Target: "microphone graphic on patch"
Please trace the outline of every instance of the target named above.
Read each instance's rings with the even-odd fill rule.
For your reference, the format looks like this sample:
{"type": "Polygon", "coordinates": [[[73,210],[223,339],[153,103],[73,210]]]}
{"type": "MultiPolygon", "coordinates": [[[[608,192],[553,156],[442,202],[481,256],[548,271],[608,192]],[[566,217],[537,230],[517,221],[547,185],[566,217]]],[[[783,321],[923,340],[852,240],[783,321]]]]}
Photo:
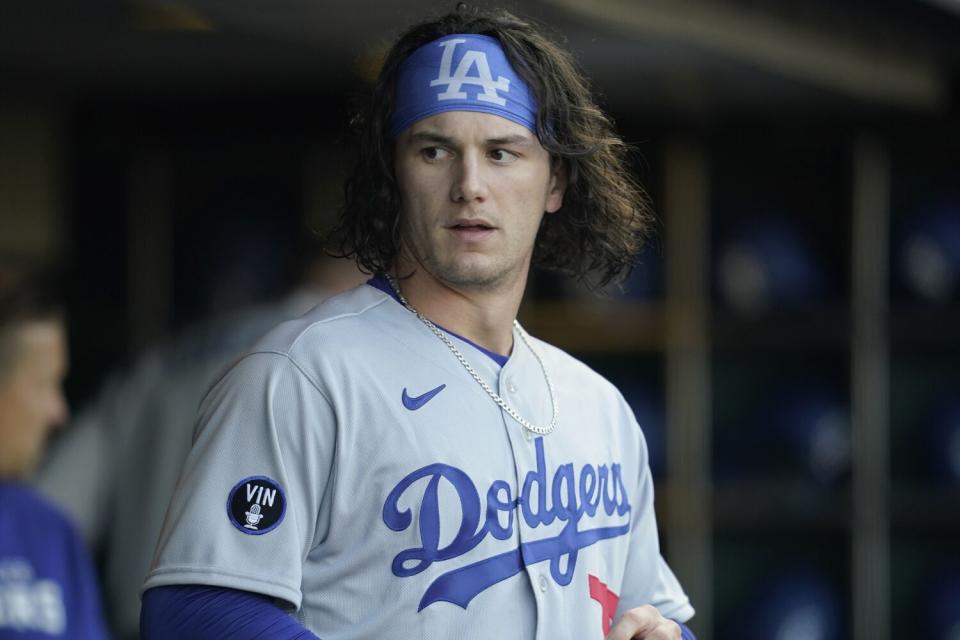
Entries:
{"type": "Polygon", "coordinates": [[[261,506],[255,503],[250,508],[250,510],[245,512],[247,524],[244,525],[245,528],[256,530],[259,523],[264,516],[261,513],[261,506]]]}

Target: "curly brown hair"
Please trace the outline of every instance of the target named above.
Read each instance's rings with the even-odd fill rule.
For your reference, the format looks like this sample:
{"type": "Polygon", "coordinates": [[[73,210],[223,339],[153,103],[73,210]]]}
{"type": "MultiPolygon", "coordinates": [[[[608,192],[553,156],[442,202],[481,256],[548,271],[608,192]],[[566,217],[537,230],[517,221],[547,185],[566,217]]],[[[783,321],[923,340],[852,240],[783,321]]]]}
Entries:
{"type": "Polygon", "coordinates": [[[571,56],[545,35],[544,30],[503,10],[492,11],[460,6],[458,11],[409,28],[388,52],[369,100],[352,121],[359,138],[359,159],[345,186],[345,205],[330,238],[336,255],[355,258],[361,268],[372,273],[389,270],[399,250],[400,195],[394,173],[394,142],[388,131],[394,104],[394,91],[400,65],[420,46],[451,34],[481,34],[497,38],[512,66],[534,92],[538,103],[537,128],[539,141],[552,157],[565,165],[568,183],[561,210],[543,218],[533,254],[533,266],[564,273],[598,288],[627,277],[653,221],[649,199],[628,168],[628,147],[614,131],[612,122],[595,103],[589,84],[571,56]]]}

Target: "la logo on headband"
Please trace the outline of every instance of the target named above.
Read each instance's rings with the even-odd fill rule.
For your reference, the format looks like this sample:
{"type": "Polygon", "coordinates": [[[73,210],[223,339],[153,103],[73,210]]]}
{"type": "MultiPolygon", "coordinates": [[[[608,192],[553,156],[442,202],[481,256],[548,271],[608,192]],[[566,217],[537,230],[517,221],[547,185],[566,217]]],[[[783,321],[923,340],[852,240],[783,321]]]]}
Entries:
{"type": "Polygon", "coordinates": [[[446,85],[446,90],[436,96],[438,100],[450,100],[467,99],[467,93],[461,90],[464,84],[475,85],[483,88],[483,92],[476,95],[476,100],[506,106],[506,100],[499,95],[497,91],[509,92],[510,79],[499,75],[497,81],[493,79],[485,52],[471,49],[464,53],[454,73],[450,75],[456,46],[468,41],[462,38],[455,38],[440,42],[438,46],[443,47],[439,76],[430,82],[431,87],[446,85]],[[478,74],[474,76],[467,75],[474,65],[478,74]]]}
{"type": "Polygon", "coordinates": [[[520,124],[535,134],[537,130],[537,102],[532,90],[512,66],[499,41],[490,36],[479,34],[449,34],[418,48],[400,64],[394,90],[395,104],[390,119],[390,135],[395,137],[418,120],[449,111],[471,111],[496,115],[520,124]]]}

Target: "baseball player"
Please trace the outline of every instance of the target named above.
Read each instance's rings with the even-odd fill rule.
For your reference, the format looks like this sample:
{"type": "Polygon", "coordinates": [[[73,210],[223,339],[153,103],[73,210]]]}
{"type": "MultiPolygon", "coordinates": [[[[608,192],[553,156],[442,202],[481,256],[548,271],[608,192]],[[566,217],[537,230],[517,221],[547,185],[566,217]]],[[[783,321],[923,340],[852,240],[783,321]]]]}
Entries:
{"type": "Polygon", "coordinates": [[[67,410],[61,387],[67,363],[65,330],[58,304],[41,280],[17,269],[0,267],[0,640],[78,639],[97,640],[107,637],[100,610],[98,587],[86,548],[67,518],[24,484],[40,459],[48,433],[66,418],[67,410]]]}
{"type": "Polygon", "coordinates": [[[643,433],[617,389],[564,352],[529,336],[515,320],[532,263],[583,278],[597,270],[604,282],[625,274],[649,221],[649,210],[625,167],[623,147],[568,56],[531,25],[508,14],[463,10],[409,29],[389,52],[363,125],[358,166],[350,181],[339,236],[358,263],[377,276],[271,332],[214,385],[201,405],[195,441],[173,497],[143,597],[143,638],[321,638],[332,640],[388,637],[657,640],[692,636],[683,624],[694,611],[659,551],[650,472],[643,433]]]}

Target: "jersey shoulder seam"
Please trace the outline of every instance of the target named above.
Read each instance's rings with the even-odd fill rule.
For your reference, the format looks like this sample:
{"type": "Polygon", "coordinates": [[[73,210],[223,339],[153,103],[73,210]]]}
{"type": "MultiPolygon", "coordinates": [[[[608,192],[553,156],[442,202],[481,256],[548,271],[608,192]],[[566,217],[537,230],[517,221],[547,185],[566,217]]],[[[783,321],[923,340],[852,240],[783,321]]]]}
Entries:
{"type": "Polygon", "coordinates": [[[292,351],[311,329],[319,325],[327,324],[339,320],[361,316],[368,311],[381,305],[390,300],[384,293],[383,297],[374,301],[363,308],[346,312],[316,320],[312,322],[301,330],[291,342],[289,348],[292,351]]]}
{"type": "Polygon", "coordinates": [[[237,363],[251,356],[260,354],[267,355],[277,355],[287,360],[310,384],[324,399],[332,410],[333,404],[328,396],[322,389],[318,382],[308,372],[290,353],[284,351],[268,349],[260,349],[251,352],[242,357],[237,363]]]}

